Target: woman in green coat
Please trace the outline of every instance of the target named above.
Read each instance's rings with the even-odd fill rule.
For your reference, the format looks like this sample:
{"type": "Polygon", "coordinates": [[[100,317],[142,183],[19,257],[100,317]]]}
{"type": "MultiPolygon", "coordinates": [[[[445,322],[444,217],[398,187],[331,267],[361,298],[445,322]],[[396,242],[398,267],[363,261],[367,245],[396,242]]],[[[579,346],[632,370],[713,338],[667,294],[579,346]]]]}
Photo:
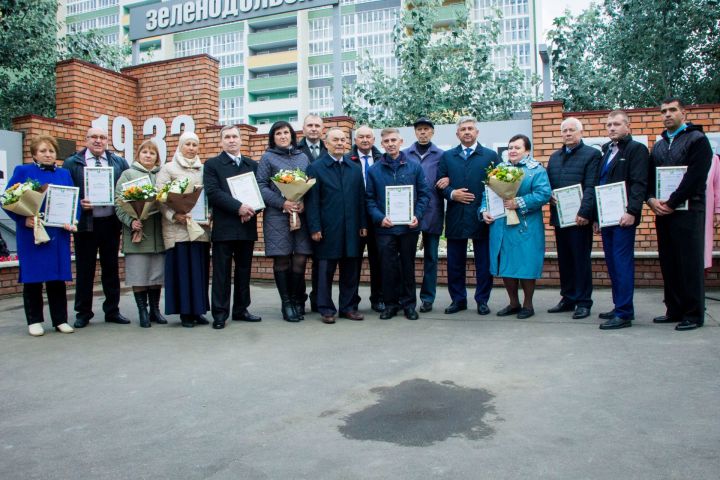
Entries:
{"type": "MultiPolygon", "coordinates": [[[[164,282],[164,246],[162,234],[161,215],[153,214],[143,221],[134,219],[118,205],[116,209],[117,216],[123,225],[122,251],[125,255],[125,284],[132,287],[138,309],[140,326],[146,328],[151,326],[151,321],[160,324],[166,324],[167,320],[161,315],[159,304],[162,286],[164,282]],[[133,232],[142,232],[142,240],[136,243],[132,241],[133,232]]],[[[137,157],[129,169],[123,172],[116,185],[116,198],[120,198],[123,190],[123,184],[147,176],[154,186],[156,175],[160,168],[160,160],[158,148],[154,141],[148,139],[139,146],[137,157]]]]}

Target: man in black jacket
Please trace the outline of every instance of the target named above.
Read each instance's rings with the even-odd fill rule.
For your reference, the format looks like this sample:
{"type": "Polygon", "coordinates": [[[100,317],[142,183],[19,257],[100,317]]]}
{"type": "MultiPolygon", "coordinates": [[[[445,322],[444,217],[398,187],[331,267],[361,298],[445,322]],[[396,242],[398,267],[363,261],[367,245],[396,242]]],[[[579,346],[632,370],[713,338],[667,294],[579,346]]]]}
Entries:
{"type": "Polygon", "coordinates": [[[583,125],[577,118],[569,117],[560,124],[563,147],[551,155],[548,163],[547,170],[551,188],[556,189],[580,184],[583,195],[581,205],[575,217],[575,226],[560,227],[555,198],[551,198],[551,225],[555,226],[555,231],[561,287],[561,300],[557,305],[549,309],[549,314],[574,310],[573,319],[588,318],[592,304],[592,285],[591,252],[593,236],[591,221],[595,207],[594,188],[596,184],[598,167],[601,157],[600,151],[583,143],[582,139],[583,125]]]}
{"type": "Polygon", "coordinates": [[[90,128],[86,136],[86,147],[65,160],[63,167],[70,171],[74,183],[79,189],[82,210],[74,239],[74,247],[76,259],[76,288],[75,307],[76,315],[75,328],[85,328],[93,317],[92,306],[93,289],[98,252],[102,271],[101,281],[105,299],[103,306],[106,322],[121,324],[131,323],[119,312],[120,288],[118,257],[121,229],[121,224],[116,215],[114,206],[94,206],[85,196],[84,170],[86,166],[95,167],[113,167],[113,188],[124,170],[129,168],[125,159],[107,150],[108,144],[108,134],[104,129],[90,128]]]}
{"type": "Polygon", "coordinates": [[[624,182],[626,187],[627,199],[626,211],[620,219],[619,225],[600,228],[596,221],[594,225],[595,232],[601,234],[605,259],[612,285],[613,310],[598,315],[605,322],[600,325],[600,329],[606,330],[630,327],[634,318],[633,294],[634,290],[634,251],[636,226],[640,223],[643,203],[647,190],[648,161],[649,155],[648,149],[642,144],[632,139],[628,115],[622,111],[611,111],[605,124],[611,141],[602,146],[603,154],[598,172],[597,185],[603,185],[624,182]]]}
{"type": "Polygon", "coordinates": [[[679,185],[667,199],[659,199],[654,187],[649,189],[647,203],[656,215],[656,223],[659,259],[664,282],[664,291],[666,314],[655,318],[654,323],[678,323],[675,328],[679,331],[692,330],[704,324],[704,254],[705,196],[706,181],[713,154],[710,144],[701,126],[686,122],[686,112],[683,102],[677,98],[670,98],[662,102],[660,110],[665,128],[659,141],[654,145],[651,156],[649,173],[650,185],[655,185],[657,167],[686,167],[686,171],[679,185]]]}
{"type": "Polygon", "coordinates": [[[230,312],[231,271],[233,258],[235,262],[232,320],[255,322],[261,321],[261,317],[251,314],[247,309],[250,304],[250,281],[254,244],[257,239],[257,229],[256,212],[250,205],[244,204],[232,196],[227,180],[228,178],[247,173],[255,173],[257,169],[257,162],[240,154],[240,136],[238,128],[234,126],[224,126],[220,133],[223,152],[217,156],[209,159],[204,163],[203,176],[204,188],[213,217],[212,238],[212,284],[211,307],[214,329],[223,329],[230,312]]]}

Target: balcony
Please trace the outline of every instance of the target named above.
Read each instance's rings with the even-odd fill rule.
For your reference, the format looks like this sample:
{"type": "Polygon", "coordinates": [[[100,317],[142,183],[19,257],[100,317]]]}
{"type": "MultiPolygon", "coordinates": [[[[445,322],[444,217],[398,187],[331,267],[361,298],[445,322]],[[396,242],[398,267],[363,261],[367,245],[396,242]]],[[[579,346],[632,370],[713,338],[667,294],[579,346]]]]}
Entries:
{"type": "Polygon", "coordinates": [[[254,71],[258,71],[269,70],[268,66],[274,69],[284,66],[291,67],[296,65],[298,61],[298,54],[297,50],[289,50],[291,51],[286,51],[260,55],[251,56],[246,59],[246,65],[249,70],[254,71]]]}
{"type": "Polygon", "coordinates": [[[298,98],[283,98],[273,100],[248,102],[245,107],[246,115],[256,117],[267,116],[271,116],[279,114],[285,114],[296,113],[299,108],[299,103],[298,98]]]}
{"type": "Polygon", "coordinates": [[[271,93],[276,92],[293,91],[297,91],[298,75],[294,74],[273,76],[260,78],[253,78],[248,80],[247,84],[248,92],[252,94],[271,93]]]}
{"type": "Polygon", "coordinates": [[[254,51],[273,48],[297,46],[297,27],[294,26],[282,29],[271,30],[254,33],[248,33],[247,42],[250,49],[254,51]]]}

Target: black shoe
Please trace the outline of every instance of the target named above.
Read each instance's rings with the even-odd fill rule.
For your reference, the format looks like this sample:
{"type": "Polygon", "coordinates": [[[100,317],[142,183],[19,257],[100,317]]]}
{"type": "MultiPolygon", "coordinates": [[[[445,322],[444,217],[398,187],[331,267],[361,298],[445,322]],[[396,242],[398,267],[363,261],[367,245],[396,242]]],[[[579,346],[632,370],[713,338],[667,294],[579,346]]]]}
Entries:
{"type": "Polygon", "coordinates": [[[526,319],[531,317],[535,315],[534,309],[530,308],[521,308],[517,315],[518,320],[519,319],[526,319]]]}
{"type": "Polygon", "coordinates": [[[490,309],[486,303],[479,303],[477,306],[477,313],[480,315],[487,315],[490,313],[490,309]]]}
{"type": "Polygon", "coordinates": [[[429,302],[423,301],[419,310],[422,313],[426,313],[432,311],[433,307],[433,304],[429,302]]]}
{"type": "Polygon", "coordinates": [[[452,302],[444,311],[445,314],[454,314],[460,311],[467,310],[467,303],[464,301],[460,302],[452,302]]]}
{"type": "Polygon", "coordinates": [[[180,317],[182,327],[189,328],[193,328],[195,325],[195,318],[193,315],[189,315],[181,314],[180,317]]]}
{"type": "Polygon", "coordinates": [[[75,327],[73,328],[84,328],[88,325],[90,320],[89,318],[85,319],[83,319],[77,318],[79,319],[76,319],[73,326],[75,327]]]}
{"type": "Polygon", "coordinates": [[[381,313],[379,318],[382,320],[387,320],[392,318],[396,315],[398,311],[398,307],[386,307],[386,309],[381,313]]]}
{"type": "Polygon", "coordinates": [[[629,319],[623,319],[619,317],[615,316],[611,319],[609,319],[603,323],[599,325],[599,329],[604,330],[609,330],[616,329],[627,328],[632,326],[632,321],[629,319]]]}
{"type": "Polygon", "coordinates": [[[381,313],[385,311],[386,307],[384,303],[385,302],[379,301],[381,302],[371,303],[371,309],[376,312],[381,313]]]}
{"type": "Polygon", "coordinates": [[[225,321],[221,320],[214,320],[212,324],[212,328],[215,329],[224,329],[225,327],[225,321]]]}
{"type": "Polygon", "coordinates": [[[590,308],[586,307],[582,307],[578,306],[575,310],[574,314],[572,316],[573,319],[582,319],[588,317],[590,314],[590,308]]]}
{"type": "Polygon", "coordinates": [[[615,318],[616,316],[614,308],[612,311],[606,312],[601,313],[597,316],[601,319],[606,320],[610,320],[615,318]]]}
{"type": "Polygon", "coordinates": [[[411,307],[408,307],[404,309],[404,311],[405,317],[409,320],[417,320],[419,317],[418,313],[416,312],[415,308],[411,307]]]}
{"type": "Polygon", "coordinates": [[[167,324],[168,322],[161,313],[159,306],[161,291],[160,289],[150,289],[148,292],[148,301],[150,310],[149,315],[150,321],[159,324],[167,324]]]}
{"type": "Polygon", "coordinates": [[[198,325],[209,325],[210,323],[207,319],[207,318],[202,315],[195,315],[195,323],[198,325]]]}
{"type": "Polygon", "coordinates": [[[236,316],[234,314],[231,320],[236,321],[255,322],[259,322],[263,319],[260,316],[254,315],[249,312],[250,311],[245,310],[242,314],[236,316]]]}
{"type": "Polygon", "coordinates": [[[653,322],[658,324],[673,323],[679,323],[679,321],[672,318],[666,315],[662,315],[654,318],[653,317],[653,322]]]}
{"type": "Polygon", "coordinates": [[[676,331],[687,331],[696,329],[703,326],[703,322],[701,320],[700,322],[687,320],[682,320],[675,328],[676,331]]]}
{"type": "Polygon", "coordinates": [[[575,309],[575,305],[564,300],[561,300],[557,305],[549,309],[548,308],[548,313],[554,313],[567,312],[574,311],[575,309]]]}
{"type": "Polygon", "coordinates": [[[521,311],[521,307],[519,306],[515,306],[515,307],[508,305],[496,313],[497,316],[502,317],[517,314],[521,311]]]}
{"type": "Polygon", "coordinates": [[[122,315],[119,313],[114,316],[105,318],[105,322],[109,323],[122,324],[131,324],[130,320],[126,318],[122,315]]]}

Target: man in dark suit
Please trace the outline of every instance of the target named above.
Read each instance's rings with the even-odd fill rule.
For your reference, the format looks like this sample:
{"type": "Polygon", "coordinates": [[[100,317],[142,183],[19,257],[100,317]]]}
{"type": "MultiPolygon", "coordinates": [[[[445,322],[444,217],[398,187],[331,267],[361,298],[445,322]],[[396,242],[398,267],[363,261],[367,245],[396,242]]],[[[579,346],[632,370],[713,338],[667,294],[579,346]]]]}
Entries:
{"type": "MultiPolygon", "coordinates": [[[[382,280],[381,266],[375,233],[375,227],[368,216],[367,222],[368,226],[368,235],[362,239],[361,254],[359,258],[358,283],[362,267],[362,253],[367,245],[367,255],[370,274],[370,301],[372,310],[381,313],[386,309],[383,299],[381,278],[382,280]]],[[[355,143],[351,150],[344,156],[344,160],[357,163],[361,168],[365,185],[367,181],[367,174],[371,166],[381,159],[382,153],[374,146],[375,138],[372,129],[365,124],[355,130],[355,143]]],[[[361,299],[358,294],[355,299],[355,307],[358,308],[361,299]]]]}
{"type": "MultiPolygon", "coordinates": [[[[328,152],[325,144],[322,139],[323,131],[324,127],[322,118],[318,115],[310,114],[305,117],[303,124],[303,137],[298,143],[298,148],[301,149],[311,163],[328,152]]],[[[309,296],[311,305],[311,311],[318,312],[316,299],[318,278],[317,263],[313,257],[311,272],[311,292],[309,296]]],[[[304,301],[301,314],[304,314],[304,301]]]]}
{"type": "Polygon", "coordinates": [[[232,319],[238,321],[257,322],[262,321],[260,317],[252,314],[247,310],[250,304],[250,281],[254,244],[257,239],[257,223],[254,209],[233,197],[227,182],[228,178],[247,173],[255,173],[257,169],[257,162],[240,154],[240,136],[238,128],[234,126],[224,126],[220,133],[223,152],[217,156],[209,159],[204,163],[203,179],[205,192],[213,216],[212,239],[212,284],[211,307],[214,329],[223,329],[230,312],[231,271],[233,258],[235,262],[232,319]]]}
{"type": "Polygon", "coordinates": [[[634,251],[636,226],[640,223],[643,204],[647,189],[648,163],[649,153],[647,147],[631,138],[629,118],[624,111],[611,111],[605,124],[611,141],[602,146],[603,156],[598,171],[597,184],[601,185],[625,182],[627,201],[626,213],[621,217],[619,225],[600,228],[596,221],[594,225],[595,233],[601,233],[605,258],[612,285],[613,310],[598,315],[605,322],[600,325],[599,329],[606,330],[630,327],[634,318],[633,294],[634,290],[634,251]]]}
{"type": "Polygon", "coordinates": [[[129,168],[125,159],[107,150],[108,144],[108,134],[104,129],[90,128],[86,136],[86,147],[65,160],[63,167],[70,171],[75,186],[79,187],[82,211],[74,238],[74,246],[76,258],[76,288],[75,307],[76,315],[75,328],[84,328],[93,317],[92,306],[93,289],[98,252],[102,271],[101,281],[105,299],[103,306],[106,322],[121,324],[130,324],[129,320],[119,313],[120,287],[118,255],[121,230],[121,224],[116,215],[114,206],[95,206],[85,197],[84,180],[84,170],[86,166],[95,167],[113,167],[113,187],[118,180],[123,171],[129,168]]]}
{"type": "Polygon", "coordinates": [[[668,198],[658,199],[653,187],[649,189],[647,203],[656,215],[656,223],[659,259],[663,277],[666,314],[655,318],[654,323],[677,323],[675,329],[679,331],[693,330],[703,325],[705,312],[704,269],[705,188],[713,154],[710,143],[701,126],[686,121],[686,111],[683,102],[677,98],[670,98],[663,101],[660,108],[665,128],[660,139],[653,147],[650,163],[649,184],[655,185],[657,167],[687,167],[686,171],[679,185],[668,198]],[[680,208],[687,202],[687,209],[680,208]]]}
{"type": "Polygon", "coordinates": [[[563,121],[560,128],[564,146],[550,156],[547,168],[548,177],[553,190],[559,188],[581,184],[583,196],[581,205],[575,219],[576,225],[560,228],[555,199],[551,197],[551,225],[555,226],[555,231],[561,287],[561,300],[557,305],[549,309],[548,313],[574,311],[572,318],[579,319],[589,317],[592,304],[592,280],[591,255],[593,231],[591,223],[595,206],[595,195],[594,188],[597,182],[598,168],[602,155],[600,151],[582,143],[583,125],[577,118],[571,117],[563,121]]]}
{"type": "Polygon", "coordinates": [[[479,220],[477,213],[483,194],[487,167],[498,162],[497,153],[481,145],[477,140],[479,134],[476,120],[471,117],[462,117],[458,120],[456,133],[461,145],[444,152],[439,162],[436,187],[442,190],[447,202],[445,234],[447,241],[447,262],[448,288],[452,302],[445,310],[445,314],[453,314],[467,309],[466,274],[467,248],[468,240],[472,240],[474,256],[476,280],[475,300],[478,314],[485,315],[491,313],[487,304],[491,292],[493,280],[489,270],[489,230],[487,225],[479,220]]]}
{"type": "Polygon", "coordinates": [[[339,128],[330,128],[326,137],[329,152],[320,157],[307,168],[307,175],[316,179],[316,185],[306,194],[305,209],[310,233],[317,247],[314,260],[318,265],[317,306],[324,323],[329,324],[335,323],[335,316],[338,312],[332,299],[332,283],[336,267],[340,266],[339,303],[339,313],[341,317],[353,320],[363,320],[363,316],[357,310],[354,299],[357,295],[359,279],[357,271],[359,267],[358,259],[361,255],[361,237],[367,236],[367,230],[362,172],[358,164],[344,160],[343,155],[346,150],[346,134],[339,128]]]}

